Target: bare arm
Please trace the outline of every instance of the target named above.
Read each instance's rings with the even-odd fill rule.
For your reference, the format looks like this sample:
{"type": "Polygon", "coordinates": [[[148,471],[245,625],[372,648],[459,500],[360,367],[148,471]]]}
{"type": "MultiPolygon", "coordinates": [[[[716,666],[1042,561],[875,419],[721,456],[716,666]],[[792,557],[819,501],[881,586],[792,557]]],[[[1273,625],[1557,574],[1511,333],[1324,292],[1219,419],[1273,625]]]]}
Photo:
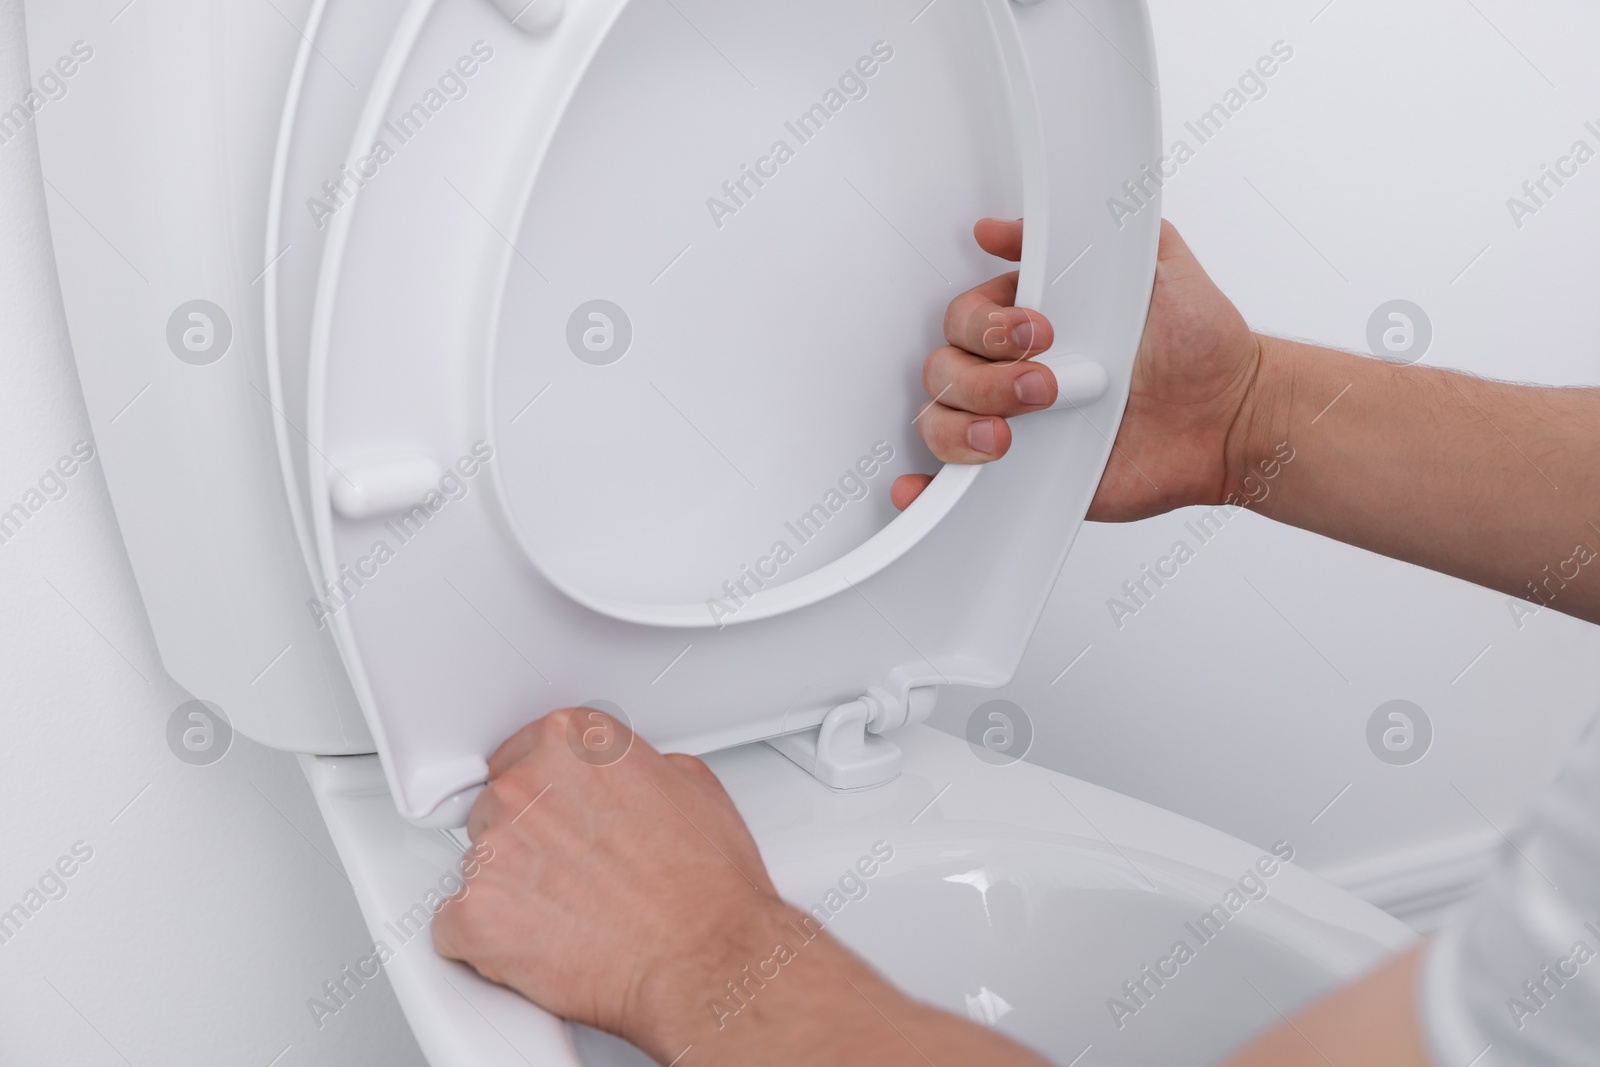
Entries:
{"type": "Polygon", "coordinates": [[[1309,1006],[1254,1041],[1224,1063],[1221,1067],[1326,1067],[1330,1064],[1370,1067],[1435,1067],[1419,1026],[1417,987],[1423,949],[1418,948],[1396,957],[1372,973],[1309,1006]]]}
{"type": "Polygon", "coordinates": [[[736,1067],[766,1063],[795,1067],[834,1067],[857,1064],[879,1067],[926,1067],[930,1062],[945,1067],[1048,1067],[1048,1061],[995,1032],[907,997],[824,932],[808,944],[793,932],[806,914],[780,905],[768,914],[769,929],[764,943],[758,935],[746,945],[743,957],[732,959],[700,984],[672,990],[654,1003],[632,1038],[665,1065],[684,1052],[681,1066],[736,1067]],[[760,987],[745,981],[741,967],[775,959],[774,944],[791,946],[794,956],[787,964],[766,967],[777,975],[760,987]],[[723,983],[730,979],[744,1004],[735,1015],[727,1012],[739,1003],[723,983]]]}
{"type": "Polygon", "coordinates": [[[1251,499],[1245,480],[1286,441],[1295,454],[1254,509],[1274,518],[1372,551],[1483,585],[1596,623],[1600,616],[1600,390],[1512,385],[1445,370],[1404,366],[1289,341],[1263,338],[1257,380],[1229,445],[1227,490],[1251,499]]]}
{"type": "MultiPolygon", "coordinates": [[[[824,935],[762,988],[754,989],[738,1015],[713,1021],[718,1013],[692,1001],[687,987],[656,1003],[646,1024],[631,1036],[665,1065],[684,1052],[681,1064],[734,1065],[773,1063],[791,1067],[836,1067],[855,1064],[888,1067],[1043,1067],[1048,1062],[995,1032],[907,998],[849,952],[824,935]]],[[[1434,1067],[1418,1024],[1417,988],[1421,948],[1399,955],[1370,974],[1306,1008],[1244,1047],[1218,1067],[1327,1067],[1332,1064],[1368,1067],[1434,1067]]],[[[773,913],[768,939],[795,941],[790,925],[805,916],[792,908],[773,913]]],[[[756,935],[744,953],[752,960],[771,953],[756,935]]],[[[729,977],[739,978],[738,958],[723,966],[729,977]]]]}

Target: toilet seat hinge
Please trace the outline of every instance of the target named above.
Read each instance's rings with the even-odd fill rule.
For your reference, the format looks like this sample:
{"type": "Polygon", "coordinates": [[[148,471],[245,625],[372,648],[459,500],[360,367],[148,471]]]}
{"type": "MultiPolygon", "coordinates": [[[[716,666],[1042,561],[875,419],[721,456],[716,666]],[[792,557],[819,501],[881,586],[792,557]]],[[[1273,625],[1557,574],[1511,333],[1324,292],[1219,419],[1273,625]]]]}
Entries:
{"type": "Polygon", "coordinates": [[[892,707],[885,706],[881,695],[870,692],[861,699],[837,706],[827,713],[819,727],[768,740],[767,744],[809,772],[830,788],[842,790],[861,789],[883,784],[899,776],[901,766],[901,750],[893,742],[869,732],[869,726],[879,729],[885,718],[894,717],[892,707]]]}

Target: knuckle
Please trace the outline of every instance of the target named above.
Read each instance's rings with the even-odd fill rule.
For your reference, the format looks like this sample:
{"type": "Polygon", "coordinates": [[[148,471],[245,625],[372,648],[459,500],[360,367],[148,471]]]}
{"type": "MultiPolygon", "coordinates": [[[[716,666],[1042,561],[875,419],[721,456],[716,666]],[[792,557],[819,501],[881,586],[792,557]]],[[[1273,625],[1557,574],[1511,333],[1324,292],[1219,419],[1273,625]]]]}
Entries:
{"type": "Polygon", "coordinates": [[[431,928],[433,944],[440,954],[452,958],[459,958],[467,947],[467,939],[464,935],[463,925],[466,921],[464,912],[465,900],[453,906],[444,908],[432,919],[431,928]]]}
{"type": "Polygon", "coordinates": [[[956,297],[947,305],[943,321],[943,333],[948,338],[953,338],[959,336],[962,321],[965,316],[965,306],[967,302],[967,295],[963,294],[956,297]]]}
{"type": "Polygon", "coordinates": [[[485,945],[492,944],[495,936],[492,914],[475,900],[483,890],[475,889],[472,893],[450,900],[434,915],[430,924],[434,946],[443,955],[453,958],[468,960],[480,955],[485,945]]]}
{"type": "Polygon", "coordinates": [[[564,737],[574,715],[578,713],[578,708],[569,707],[553,711],[539,721],[540,733],[543,739],[557,739],[564,737]]]}
{"type": "Polygon", "coordinates": [[[975,369],[974,380],[969,384],[973,394],[981,400],[982,413],[993,413],[1004,414],[1017,405],[1015,395],[1011,384],[1012,376],[1008,370],[997,367],[980,367],[975,369]]]}
{"type": "Polygon", "coordinates": [[[936,398],[943,402],[947,390],[953,385],[959,386],[962,354],[953,346],[945,346],[932,353],[924,362],[923,381],[924,388],[930,398],[936,398]]]}
{"type": "Polygon", "coordinates": [[[523,776],[514,769],[489,782],[483,794],[488,800],[486,811],[490,825],[500,822],[504,818],[507,811],[516,812],[532,797],[531,791],[523,776]]]}
{"type": "MultiPolygon", "coordinates": [[[[1008,372],[994,365],[973,363],[963,367],[956,377],[955,386],[944,398],[944,402],[955,411],[982,414],[1005,413],[1014,402],[1014,397],[1010,389],[1008,372]]],[[[965,424],[953,428],[953,433],[965,434],[965,424]]]]}
{"type": "Polygon", "coordinates": [[[720,781],[715,774],[704,761],[694,756],[685,754],[673,754],[666,757],[700,786],[715,784],[720,788],[720,781]]]}
{"type": "Polygon", "coordinates": [[[939,349],[929,354],[925,359],[922,366],[922,384],[925,391],[930,397],[936,394],[936,380],[940,365],[940,357],[943,350],[939,349]]]}

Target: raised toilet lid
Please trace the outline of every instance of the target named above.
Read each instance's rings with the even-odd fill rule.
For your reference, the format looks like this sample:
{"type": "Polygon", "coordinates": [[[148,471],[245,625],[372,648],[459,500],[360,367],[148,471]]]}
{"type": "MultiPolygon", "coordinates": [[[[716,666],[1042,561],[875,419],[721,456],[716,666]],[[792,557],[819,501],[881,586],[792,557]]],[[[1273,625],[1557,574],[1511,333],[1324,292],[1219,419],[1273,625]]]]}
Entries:
{"type": "Polygon", "coordinates": [[[605,700],[659,748],[700,752],[815,726],[829,710],[874,689],[913,720],[928,704],[913,693],[946,683],[1001,685],[1012,673],[1093,494],[1121,414],[1153,276],[1159,207],[1117,221],[1105,203],[1158,152],[1159,118],[1144,6],[998,0],[822,0],[805,6],[711,0],[540,0],[516,24],[487,0],[412,0],[377,72],[349,156],[352,193],[329,205],[307,365],[281,377],[307,383],[304,495],[327,595],[310,609],[336,633],[403,814],[420,821],[459,821],[494,747],[524,722],[556,706],[605,700]],[[974,247],[970,224],[985,214],[1029,219],[1019,301],[1051,315],[1059,338],[1049,358],[1074,401],[1016,422],[1013,453],[992,468],[946,467],[915,506],[897,515],[887,496],[895,476],[937,468],[916,434],[922,359],[941,342],[942,311],[954,295],[1006,268],[974,247]]]}

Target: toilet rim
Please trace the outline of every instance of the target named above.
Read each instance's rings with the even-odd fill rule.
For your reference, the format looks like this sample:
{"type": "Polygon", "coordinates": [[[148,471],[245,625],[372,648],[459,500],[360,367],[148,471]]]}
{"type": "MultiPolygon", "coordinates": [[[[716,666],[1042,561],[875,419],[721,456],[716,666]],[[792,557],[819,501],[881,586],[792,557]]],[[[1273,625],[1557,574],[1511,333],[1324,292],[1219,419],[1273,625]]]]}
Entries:
{"type": "MultiPolygon", "coordinates": [[[[851,793],[832,791],[761,743],[708,754],[705,758],[740,811],[771,869],[825,876],[833,859],[869,845],[881,833],[924,851],[966,847],[978,853],[989,847],[1038,851],[1044,868],[1054,862],[1051,853],[1075,853],[1089,863],[1103,865],[1125,889],[1205,899],[1235,881],[1271,850],[1143,800],[1032,762],[996,763],[971,742],[923,722],[896,733],[904,758],[903,775],[885,788],[851,793]]],[[[1279,841],[1297,856],[1281,862],[1280,875],[1270,877],[1270,895],[1292,911],[1273,920],[1291,926],[1305,946],[1322,945],[1327,962],[1349,961],[1350,944],[1339,947],[1323,928],[1330,925],[1390,952],[1415,944],[1418,935],[1407,924],[1300,866],[1294,842],[1279,841]]]]}

